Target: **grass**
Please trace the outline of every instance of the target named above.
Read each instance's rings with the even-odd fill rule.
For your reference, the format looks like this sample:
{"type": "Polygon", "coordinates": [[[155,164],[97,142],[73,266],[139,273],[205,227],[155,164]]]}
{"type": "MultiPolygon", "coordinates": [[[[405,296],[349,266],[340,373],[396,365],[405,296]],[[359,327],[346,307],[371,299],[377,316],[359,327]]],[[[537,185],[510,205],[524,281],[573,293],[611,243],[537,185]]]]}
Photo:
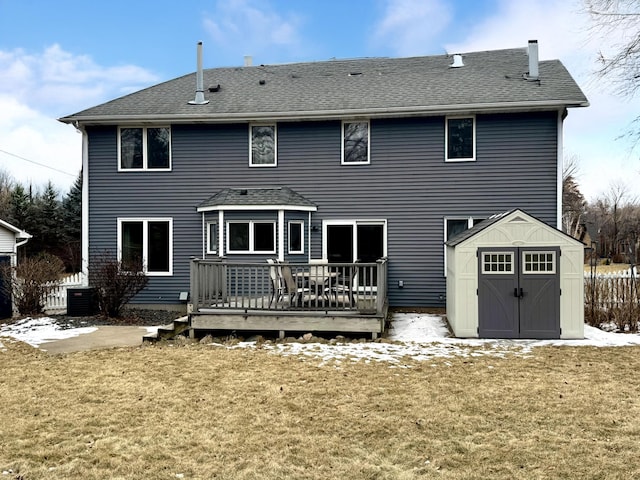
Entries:
{"type": "MultiPolygon", "coordinates": [[[[628,272],[630,268],[628,262],[623,264],[598,265],[596,267],[596,273],[615,273],[624,271],[628,272]]],[[[588,273],[591,271],[591,266],[588,264],[584,264],[584,271],[588,273]]]]}
{"type": "Polygon", "coordinates": [[[640,476],[637,449],[640,439],[640,358],[637,348],[537,348],[529,358],[460,357],[422,362],[407,361],[410,368],[393,368],[387,363],[322,364],[317,360],[280,356],[261,350],[232,350],[196,345],[117,349],[52,356],[17,342],[3,341],[6,351],[0,351],[0,471],[13,471],[11,478],[30,479],[176,478],[257,479],[285,478],[306,479],[411,479],[436,477],[441,479],[632,478],[640,476]]]}

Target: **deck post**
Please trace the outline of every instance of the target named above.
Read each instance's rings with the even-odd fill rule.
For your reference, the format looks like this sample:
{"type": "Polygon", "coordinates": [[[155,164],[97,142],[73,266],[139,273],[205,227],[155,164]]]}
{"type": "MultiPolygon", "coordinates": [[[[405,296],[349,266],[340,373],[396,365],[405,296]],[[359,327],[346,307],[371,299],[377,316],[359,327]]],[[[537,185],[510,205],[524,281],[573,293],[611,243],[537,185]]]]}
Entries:
{"type": "Polygon", "coordinates": [[[284,339],[285,337],[285,332],[284,330],[280,330],[279,333],[279,339],[284,339]]]}
{"type": "Polygon", "coordinates": [[[199,296],[198,285],[200,282],[198,281],[199,265],[199,260],[195,258],[191,258],[190,279],[191,302],[193,306],[191,311],[199,311],[199,296]]]}
{"type": "Polygon", "coordinates": [[[384,302],[387,294],[387,286],[386,263],[386,258],[376,260],[377,266],[377,285],[376,308],[376,313],[381,314],[383,310],[384,306],[384,302]]]}

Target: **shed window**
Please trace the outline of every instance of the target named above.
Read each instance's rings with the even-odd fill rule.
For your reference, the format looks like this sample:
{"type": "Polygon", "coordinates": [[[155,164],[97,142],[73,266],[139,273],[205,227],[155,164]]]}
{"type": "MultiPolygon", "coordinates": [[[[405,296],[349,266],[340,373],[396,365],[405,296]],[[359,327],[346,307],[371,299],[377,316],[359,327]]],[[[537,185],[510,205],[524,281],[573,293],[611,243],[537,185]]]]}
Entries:
{"type": "Polygon", "coordinates": [[[529,252],[523,252],[523,273],[528,274],[555,274],[555,252],[529,252]]]}
{"type": "Polygon", "coordinates": [[[484,252],[482,260],[482,274],[511,274],[514,272],[513,263],[513,254],[510,252],[484,252]]]}

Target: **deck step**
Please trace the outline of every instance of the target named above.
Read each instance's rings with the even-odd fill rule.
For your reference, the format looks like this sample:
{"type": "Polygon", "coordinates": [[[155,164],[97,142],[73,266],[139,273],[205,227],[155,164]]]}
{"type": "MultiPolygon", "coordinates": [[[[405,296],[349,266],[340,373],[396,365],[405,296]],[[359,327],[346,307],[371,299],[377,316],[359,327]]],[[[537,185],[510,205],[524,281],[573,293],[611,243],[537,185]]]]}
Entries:
{"type": "Polygon", "coordinates": [[[176,319],[168,325],[159,326],[156,332],[143,335],[142,340],[144,342],[156,342],[160,340],[166,340],[174,338],[189,329],[189,321],[187,316],[176,319]]]}

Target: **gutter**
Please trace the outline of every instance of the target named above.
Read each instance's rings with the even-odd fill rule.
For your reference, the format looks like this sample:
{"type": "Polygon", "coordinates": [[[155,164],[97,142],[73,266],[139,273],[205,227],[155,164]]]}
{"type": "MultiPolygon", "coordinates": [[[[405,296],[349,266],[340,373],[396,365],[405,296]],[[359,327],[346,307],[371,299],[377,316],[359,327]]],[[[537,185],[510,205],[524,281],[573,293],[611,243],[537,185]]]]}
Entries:
{"type": "Polygon", "coordinates": [[[195,113],[179,115],[173,114],[138,115],[115,115],[73,116],[58,118],[60,122],[69,124],[98,125],[119,125],[153,123],[159,122],[176,124],[185,123],[226,123],[230,121],[243,122],[266,120],[292,120],[327,120],[339,118],[360,117],[374,118],[383,117],[396,117],[457,114],[464,113],[492,113],[553,110],[575,107],[589,107],[589,101],[581,99],[577,100],[555,101],[482,103],[451,105],[419,106],[384,108],[342,109],[330,110],[319,110],[292,112],[221,113],[217,112],[195,113]]]}

